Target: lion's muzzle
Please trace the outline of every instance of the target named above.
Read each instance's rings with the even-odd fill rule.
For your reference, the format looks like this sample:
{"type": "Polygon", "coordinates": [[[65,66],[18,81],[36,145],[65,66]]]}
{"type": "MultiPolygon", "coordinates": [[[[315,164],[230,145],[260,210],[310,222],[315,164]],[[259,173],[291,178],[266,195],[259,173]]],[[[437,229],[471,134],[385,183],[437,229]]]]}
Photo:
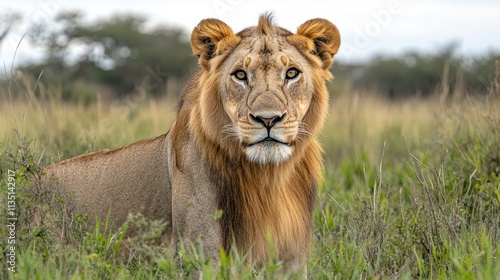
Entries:
{"type": "Polygon", "coordinates": [[[279,113],[267,111],[265,112],[259,112],[249,113],[246,124],[242,130],[242,144],[248,159],[261,164],[278,163],[287,159],[292,153],[292,144],[297,132],[296,123],[289,120],[287,113],[279,113]]]}

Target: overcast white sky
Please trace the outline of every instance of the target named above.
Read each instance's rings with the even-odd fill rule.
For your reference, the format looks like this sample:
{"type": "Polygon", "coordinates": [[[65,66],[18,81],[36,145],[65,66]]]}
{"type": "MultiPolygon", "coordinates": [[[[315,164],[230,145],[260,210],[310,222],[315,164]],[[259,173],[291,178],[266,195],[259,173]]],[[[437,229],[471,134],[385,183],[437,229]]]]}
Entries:
{"type": "MultiPolygon", "coordinates": [[[[153,23],[161,23],[184,28],[188,34],[201,19],[211,17],[219,18],[230,25],[235,31],[256,24],[259,15],[267,11],[274,11],[276,22],[281,26],[293,31],[302,23],[311,18],[320,17],[328,19],[338,26],[342,36],[342,45],[336,60],[347,62],[369,58],[376,54],[397,54],[410,49],[420,50],[429,52],[440,48],[453,41],[460,42],[460,53],[464,55],[479,54],[489,50],[500,50],[500,0],[494,0],[356,0],[346,1],[314,0],[310,1],[286,0],[267,1],[261,0],[188,0],[180,1],[166,0],[162,1],[144,0],[23,0],[10,1],[2,0],[0,4],[0,11],[18,11],[24,13],[25,23],[17,28],[0,47],[0,63],[9,67],[12,63],[14,52],[29,23],[37,23],[50,18],[61,11],[78,9],[84,11],[89,20],[101,18],[118,13],[136,13],[147,15],[153,23]]],[[[18,50],[15,62],[20,63],[38,57],[40,52],[26,41],[22,41],[18,50]]]]}

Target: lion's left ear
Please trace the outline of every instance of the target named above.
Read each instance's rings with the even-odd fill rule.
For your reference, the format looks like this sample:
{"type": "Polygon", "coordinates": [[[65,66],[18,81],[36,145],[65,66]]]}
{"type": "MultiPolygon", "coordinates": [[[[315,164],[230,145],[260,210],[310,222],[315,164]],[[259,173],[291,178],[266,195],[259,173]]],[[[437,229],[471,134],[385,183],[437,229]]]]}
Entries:
{"type": "Polygon", "coordinates": [[[317,18],[309,20],[304,23],[297,29],[297,33],[288,39],[304,51],[308,51],[318,56],[322,60],[324,69],[325,69],[331,66],[333,62],[333,57],[337,52],[340,46],[340,34],[336,26],[329,21],[324,19],[317,18]],[[306,38],[310,40],[302,40],[306,38]]]}
{"type": "Polygon", "coordinates": [[[239,40],[239,38],[235,36],[231,28],[223,22],[217,19],[210,18],[202,20],[194,29],[191,35],[191,46],[194,54],[199,58],[199,62],[205,69],[209,69],[209,60],[215,56],[229,50],[231,48],[236,45],[239,40]]]}

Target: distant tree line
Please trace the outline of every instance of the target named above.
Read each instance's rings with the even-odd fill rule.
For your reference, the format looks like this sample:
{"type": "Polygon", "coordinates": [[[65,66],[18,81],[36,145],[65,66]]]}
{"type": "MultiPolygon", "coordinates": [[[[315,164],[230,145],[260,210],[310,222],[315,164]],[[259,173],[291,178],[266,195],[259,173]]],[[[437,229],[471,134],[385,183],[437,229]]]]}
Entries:
{"type": "Polygon", "coordinates": [[[335,73],[336,77],[348,84],[351,89],[374,91],[391,99],[395,99],[418,96],[425,97],[438,94],[459,97],[463,95],[483,95],[487,94],[495,73],[495,62],[500,59],[500,52],[491,51],[481,56],[464,58],[457,55],[458,44],[452,43],[430,54],[424,54],[413,51],[408,52],[398,56],[381,56],[373,58],[369,62],[361,64],[341,64],[336,66],[335,73]]]}
{"type": "MultiPolygon", "coordinates": [[[[196,58],[192,55],[188,35],[185,31],[174,27],[161,26],[151,27],[145,17],[136,15],[117,15],[91,23],[86,23],[80,12],[64,12],[45,25],[33,26],[28,34],[29,39],[43,50],[43,61],[22,66],[18,68],[43,83],[60,86],[64,100],[92,101],[96,97],[96,92],[105,93],[111,98],[121,97],[138,92],[145,92],[151,96],[165,96],[165,94],[178,94],[183,83],[196,68],[196,58]]],[[[480,57],[461,57],[456,54],[458,44],[451,44],[431,54],[424,54],[415,51],[396,56],[378,56],[364,63],[350,64],[337,60],[333,70],[335,77],[335,87],[352,90],[376,92],[390,99],[396,99],[417,96],[425,97],[436,94],[463,95],[485,95],[494,75],[495,61],[500,58],[500,52],[491,52],[480,57]]]]}

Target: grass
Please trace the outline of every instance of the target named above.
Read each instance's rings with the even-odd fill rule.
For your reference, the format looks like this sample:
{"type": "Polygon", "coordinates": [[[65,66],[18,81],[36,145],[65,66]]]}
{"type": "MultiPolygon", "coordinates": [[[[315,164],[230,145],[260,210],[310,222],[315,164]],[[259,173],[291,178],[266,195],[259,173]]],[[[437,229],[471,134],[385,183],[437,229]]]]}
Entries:
{"type": "MultiPolygon", "coordinates": [[[[319,190],[314,218],[315,228],[314,246],[308,265],[309,279],[500,279],[500,89],[493,85],[489,99],[466,98],[443,103],[436,100],[410,100],[391,103],[366,92],[334,94],[329,116],[320,139],[325,150],[325,179],[319,190]]],[[[85,232],[82,225],[91,217],[80,216],[71,221],[65,220],[63,203],[50,193],[39,193],[28,187],[30,178],[39,176],[43,165],[79,154],[122,145],[166,132],[173,120],[174,102],[167,100],[154,101],[140,96],[114,104],[97,103],[89,106],[65,104],[59,101],[58,89],[47,88],[25,77],[13,79],[15,86],[2,89],[0,132],[0,180],[2,205],[6,205],[7,174],[9,169],[15,171],[17,214],[19,219],[16,225],[16,274],[9,273],[4,260],[0,279],[182,279],[190,277],[189,271],[194,267],[203,271],[204,279],[255,278],[274,278],[281,264],[272,258],[260,271],[245,265],[243,259],[221,253],[221,263],[215,271],[212,261],[203,257],[202,248],[184,244],[178,254],[150,242],[162,225],[146,221],[139,216],[131,218],[125,227],[144,230],[138,239],[127,240],[129,255],[121,257],[124,244],[123,230],[108,232],[105,222],[93,232],[85,232]],[[66,224],[69,234],[65,242],[59,242],[51,230],[66,224]],[[35,212],[47,218],[35,226],[31,223],[35,212]],[[19,98],[9,99],[15,87],[19,98]],[[45,207],[35,208],[40,200],[45,207]]],[[[0,246],[7,257],[7,227],[1,227],[0,246]]],[[[0,219],[6,221],[7,211],[1,210],[0,219]]]]}

